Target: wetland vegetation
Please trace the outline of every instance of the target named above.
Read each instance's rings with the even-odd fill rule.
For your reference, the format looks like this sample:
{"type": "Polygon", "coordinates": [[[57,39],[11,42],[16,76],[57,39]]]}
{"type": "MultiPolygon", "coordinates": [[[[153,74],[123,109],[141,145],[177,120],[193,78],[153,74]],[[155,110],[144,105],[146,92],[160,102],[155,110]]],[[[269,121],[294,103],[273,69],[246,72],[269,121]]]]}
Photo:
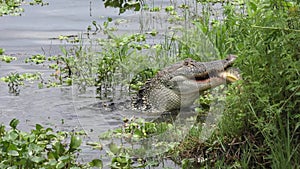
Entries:
{"type": "MultiPolygon", "coordinates": [[[[196,123],[182,141],[166,145],[166,141],[158,143],[157,147],[163,147],[166,151],[158,155],[143,157],[134,156],[147,149],[134,149],[125,144],[135,145],[142,140],[163,133],[169,129],[176,128],[172,123],[155,123],[129,117],[123,120],[124,124],[119,128],[105,133],[99,137],[105,139],[120,138],[121,144],[111,143],[106,153],[111,162],[108,167],[113,168],[138,168],[157,167],[165,159],[171,159],[183,168],[300,168],[299,160],[300,156],[300,80],[300,5],[300,1],[271,0],[201,1],[186,1],[182,4],[172,3],[168,6],[155,6],[155,3],[144,4],[137,1],[131,4],[118,4],[114,1],[106,0],[105,6],[120,7],[120,14],[131,9],[152,13],[158,13],[166,15],[169,28],[165,33],[154,29],[138,33],[118,35],[116,25],[122,24],[123,20],[115,20],[108,18],[102,23],[95,21],[87,28],[86,34],[91,37],[98,34],[104,35],[109,38],[87,38],[62,36],[57,38],[73,47],[62,45],[60,55],[53,56],[35,55],[25,60],[28,64],[43,64],[54,70],[51,77],[44,77],[40,74],[19,74],[15,72],[9,74],[5,77],[1,77],[2,81],[8,84],[11,93],[16,94],[20,93],[18,86],[23,84],[25,80],[38,80],[40,87],[48,87],[78,84],[85,84],[82,88],[90,86],[97,86],[99,98],[107,96],[107,91],[114,90],[120,85],[125,89],[137,90],[147,78],[152,77],[160,67],[164,67],[168,63],[190,57],[202,61],[219,58],[223,58],[228,54],[235,54],[239,56],[235,65],[240,69],[243,80],[229,86],[226,92],[226,103],[221,122],[217,124],[217,128],[209,138],[203,141],[201,133],[202,123],[196,123]],[[162,41],[153,43],[153,37],[161,36],[162,41]]],[[[92,160],[84,164],[80,164],[75,160],[80,150],[81,139],[85,133],[67,132],[61,131],[55,132],[50,128],[45,129],[39,124],[30,132],[23,132],[17,128],[18,120],[14,118],[10,124],[10,130],[2,125],[0,129],[0,166],[15,168],[76,168],[103,167],[101,158],[92,160]]],[[[209,111],[209,104],[214,98],[208,93],[198,99],[203,108],[198,113],[209,111]]],[[[4,49],[0,49],[0,61],[6,65],[18,58],[5,55],[4,49]]],[[[101,143],[89,143],[90,146],[103,152],[101,143]]],[[[7,1],[2,1],[1,10],[6,9],[7,1]]],[[[2,12],[3,15],[11,12],[2,12]]]]}
{"type": "Polygon", "coordinates": [[[27,3],[31,5],[41,5],[41,6],[49,4],[46,2],[41,1],[43,0],[33,0],[29,2],[25,2],[24,0],[1,0],[0,3],[0,16],[7,15],[21,15],[22,12],[24,12],[24,10],[21,6],[23,5],[21,4],[27,3]]]}

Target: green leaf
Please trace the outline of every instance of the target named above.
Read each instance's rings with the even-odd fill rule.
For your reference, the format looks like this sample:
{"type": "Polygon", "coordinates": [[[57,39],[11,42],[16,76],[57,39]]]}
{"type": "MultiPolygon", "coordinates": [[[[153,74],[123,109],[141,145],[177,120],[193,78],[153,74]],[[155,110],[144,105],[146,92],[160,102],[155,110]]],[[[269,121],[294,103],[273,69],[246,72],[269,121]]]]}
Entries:
{"type": "Polygon", "coordinates": [[[38,124],[36,124],[36,130],[39,131],[44,128],[41,126],[43,125],[38,124]]]}
{"type": "Polygon", "coordinates": [[[15,141],[17,139],[19,135],[18,134],[15,130],[11,130],[11,132],[10,130],[6,136],[7,141],[15,141]]]}
{"type": "Polygon", "coordinates": [[[62,53],[63,53],[66,57],[68,53],[65,47],[60,47],[62,53]]]}
{"type": "Polygon", "coordinates": [[[63,168],[66,164],[63,162],[61,161],[57,163],[56,166],[57,169],[63,168]]]}
{"type": "Polygon", "coordinates": [[[73,152],[74,151],[81,145],[82,141],[80,137],[78,136],[72,135],[71,137],[71,141],[69,146],[70,148],[70,150],[68,151],[73,152]]]}
{"type": "Polygon", "coordinates": [[[19,155],[18,151],[14,150],[10,150],[7,154],[10,156],[19,156],[19,155]]]}
{"type": "Polygon", "coordinates": [[[70,157],[69,155],[67,155],[59,157],[58,161],[67,161],[71,158],[70,157]]]}
{"type": "Polygon", "coordinates": [[[39,163],[45,160],[45,158],[43,157],[35,156],[31,158],[31,161],[35,163],[39,163]]]}
{"type": "Polygon", "coordinates": [[[54,155],[52,156],[56,156],[55,157],[60,155],[65,152],[65,149],[63,145],[61,144],[63,143],[61,143],[57,141],[57,142],[54,143],[54,147],[53,147],[56,152],[52,154],[54,155]]]}
{"type": "Polygon", "coordinates": [[[166,12],[169,12],[174,10],[174,6],[167,6],[165,9],[166,12]]]}
{"type": "Polygon", "coordinates": [[[92,167],[99,167],[101,169],[103,168],[103,162],[99,159],[94,159],[88,164],[92,167]]]}
{"type": "Polygon", "coordinates": [[[57,161],[54,159],[50,159],[48,163],[48,165],[53,166],[57,165],[57,161]]]}
{"type": "Polygon", "coordinates": [[[0,55],[4,54],[5,50],[2,48],[0,48],[0,55]]]}
{"type": "Polygon", "coordinates": [[[19,124],[19,120],[18,119],[15,119],[11,120],[11,121],[9,125],[14,129],[16,129],[17,125],[19,124]]]}
{"type": "Polygon", "coordinates": [[[102,144],[98,142],[87,142],[86,144],[93,147],[95,149],[97,149],[102,150],[103,148],[102,144]]]}
{"type": "Polygon", "coordinates": [[[120,150],[120,149],[116,144],[112,143],[110,145],[109,143],[109,148],[112,153],[114,154],[118,154],[120,150]]]}

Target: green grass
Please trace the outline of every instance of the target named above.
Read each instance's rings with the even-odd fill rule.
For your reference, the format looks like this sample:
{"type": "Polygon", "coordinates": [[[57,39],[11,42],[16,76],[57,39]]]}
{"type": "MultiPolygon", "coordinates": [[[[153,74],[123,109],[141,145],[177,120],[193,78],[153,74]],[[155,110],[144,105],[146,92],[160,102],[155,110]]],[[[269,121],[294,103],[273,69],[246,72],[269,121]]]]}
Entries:
{"type": "MultiPolygon", "coordinates": [[[[227,97],[227,108],[223,116],[223,120],[219,125],[220,127],[213,138],[218,140],[220,151],[211,154],[227,154],[227,158],[215,163],[210,163],[207,165],[220,166],[228,166],[233,167],[239,164],[249,167],[266,167],[271,165],[274,168],[295,168],[299,167],[297,162],[300,154],[299,144],[299,95],[300,83],[298,79],[299,75],[300,66],[299,35],[300,26],[299,17],[299,3],[277,0],[275,1],[246,1],[244,9],[247,13],[245,13],[235,10],[236,7],[230,3],[226,3],[224,7],[225,11],[225,20],[216,25],[204,30],[221,53],[236,53],[239,57],[236,65],[240,68],[242,73],[243,81],[230,87],[229,94],[227,97]],[[240,146],[235,150],[230,146],[233,142],[240,146]],[[236,154],[240,154],[233,161],[228,159],[236,154]]],[[[201,22],[202,27],[206,27],[209,22],[201,22]]],[[[205,149],[211,145],[202,147],[205,149]]]]}

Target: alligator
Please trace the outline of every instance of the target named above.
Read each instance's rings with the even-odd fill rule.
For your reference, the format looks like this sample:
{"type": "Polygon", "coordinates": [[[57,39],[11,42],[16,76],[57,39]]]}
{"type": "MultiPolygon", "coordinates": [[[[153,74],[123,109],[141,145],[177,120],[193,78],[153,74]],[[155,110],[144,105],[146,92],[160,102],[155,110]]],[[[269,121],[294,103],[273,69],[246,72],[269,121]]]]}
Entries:
{"type": "Polygon", "coordinates": [[[132,103],[133,107],[138,109],[145,110],[149,110],[149,109],[166,112],[167,111],[172,111],[191,106],[196,99],[199,98],[199,93],[209,89],[220,85],[229,82],[233,82],[241,78],[238,69],[232,67],[233,62],[236,60],[237,56],[233,55],[229,55],[226,59],[208,62],[198,62],[190,58],[184,60],[165,68],[160,71],[152,78],[146,81],[145,83],[133,98],[132,103]]]}

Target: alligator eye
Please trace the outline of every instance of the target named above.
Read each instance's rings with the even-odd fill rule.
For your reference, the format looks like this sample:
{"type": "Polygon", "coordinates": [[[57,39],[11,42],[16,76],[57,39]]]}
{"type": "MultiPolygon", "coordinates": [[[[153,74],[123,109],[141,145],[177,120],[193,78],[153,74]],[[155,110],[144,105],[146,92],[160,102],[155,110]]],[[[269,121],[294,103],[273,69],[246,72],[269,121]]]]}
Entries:
{"type": "Polygon", "coordinates": [[[237,58],[237,56],[235,55],[230,54],[226,59],[227,60],[233,60],[237,58]]]}

